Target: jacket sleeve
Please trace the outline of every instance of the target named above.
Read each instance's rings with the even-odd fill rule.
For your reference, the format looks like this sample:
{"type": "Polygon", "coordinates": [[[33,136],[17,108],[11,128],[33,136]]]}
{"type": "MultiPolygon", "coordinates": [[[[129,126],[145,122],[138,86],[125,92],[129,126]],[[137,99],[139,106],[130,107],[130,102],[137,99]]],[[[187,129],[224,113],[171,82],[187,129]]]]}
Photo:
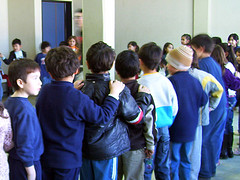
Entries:
{"type": "Polygon", "coordinates": [[[6,64],[9,65],[15,58],[15,56],[14,51],[11,51],[9,55],[9,57],[7,60],[6,58],[2,61],[6,64]]]}
{"type": "Polygon", "coordinates": [[[119,116],[123,118],[126,122],[132,124],[136,124],[140,123],[143,117],[143,112],[135,100],[131,95],[130,91],[126,86],[121,94],[120,92],[119,101],[120,99],[119,112],[119,116]]]}
{"type": "Polygon", "coordinates": [[[7,127],[5,135],[4,140],[3,148],[5,152],[7,152],[13,148],[14,144],[12,139],[13,135],[12,129],[11,125],[10,118],[6,110],[4,110],[4,116],[9,117],[5,120],[7,123],[7,127]]]}
{"type": "Polygon", "coordinates": [[[211,75],[209,73],[209,76],[205,76],[203,79],[201,84],[202,84],[204,90],[209,96],[209,107],[213,109],[215,109],[218,105],[221,99],[223,92],[223,88],[221,84],[211,75]]]}

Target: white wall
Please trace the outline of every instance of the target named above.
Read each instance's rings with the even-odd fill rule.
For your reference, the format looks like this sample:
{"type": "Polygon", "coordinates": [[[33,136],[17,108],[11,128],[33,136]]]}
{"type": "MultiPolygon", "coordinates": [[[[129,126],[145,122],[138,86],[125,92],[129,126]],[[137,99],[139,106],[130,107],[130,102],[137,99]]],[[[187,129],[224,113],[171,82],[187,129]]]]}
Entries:
{"type": "MultiPolygon", "coordinates": [[[[8,57],[9,51],[9,44],[8,27],[8,0],[0,0],[0,32],[0,52],[7,57],[8,57]]],[[[7,67],[2,61],[2,68],[5,73],[7,73],[7,67]]]]}
{"type": "Polygon", "coordinates": [[[211,0],[210,3],[210,10],[211,14],[209,18],[210,21],[209,26],[209,35],[212,36],[217,36],[221,37],[223,42],[226,42],[229,34],[233,33],[237,33],[240,37],[240,22],[239,24],[240,16],[240,1],[238,0],[227,0],[229,1],[223,0],[211,0]]]}
{"type": "Polygon", "coordinates": [[[173,43],[175,47],[180,46],[180,39],[182,34],[187,33],[192,34],[193,20],[193,0],[167,0],[147,0],[117,0],[116,3],[116,51],[119,52],[126,49],[128,42],[133,40],[137,42],[140,46],[148,42],[153,41],[162,47],[167,42],[173,43]]]}

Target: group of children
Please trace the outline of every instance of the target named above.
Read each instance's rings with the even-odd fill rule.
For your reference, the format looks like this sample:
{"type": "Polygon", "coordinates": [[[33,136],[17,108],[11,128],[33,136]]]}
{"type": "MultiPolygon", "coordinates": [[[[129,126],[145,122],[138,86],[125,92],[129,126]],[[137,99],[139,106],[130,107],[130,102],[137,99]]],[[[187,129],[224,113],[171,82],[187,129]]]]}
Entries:
{"type": "Polygon", "coordinates": [[[143,45],[137,53],[132,51],[133,42],[127,46],[132,50],[125,50],[116,56],[115,69],[122,82],[116,81],[111,81],[109,72],[115,61],[115,52],[110,46],[101,41],[94,44],[87,50],[86,63],[91,73],[86,74],[85,81],[73,81],[80,66],[79,58],[72,48],[65,46],[50,49],[50,44],[46,42],[41,43],[42,54],[37,55],[36,59],[37,63],[29,59],[14,60],[10,63],[8,75],[15,92],[4,103],[6,110],[0,105],[0,120],[5,122],[2,142],[5,151],[9,151],[8,162],[4,158],[4,178],[8,179],[8,163],[10,171],[10,179],[78,180],[91,179],[138,179],[150,180],[154,169],[156,179],[209,179],[216,174],[216,164],[220,155],[227,112],[227,101],[221,67],[211,56],[214,46],[212,39],[207,34],[201,34],[194,37],[188,45],[183,45],[168,52],[165,58],[169,77],[165,76],[158,72],[158,68],[162,59],[162,50],[156,43],[152,42],[143,45]],[[29,95],[38,95],[35,109],[28,100],[29,95]],[[140,69],[144,72],[140,79],[135,78],[140,69]],[[42,78],[42,73],[49,73],[49,79],[42,78]],[[11,132],[9,117],[11,118],[12,131],[11,132]],[[46,69],[39,68],[44,64],[46,69]]]}

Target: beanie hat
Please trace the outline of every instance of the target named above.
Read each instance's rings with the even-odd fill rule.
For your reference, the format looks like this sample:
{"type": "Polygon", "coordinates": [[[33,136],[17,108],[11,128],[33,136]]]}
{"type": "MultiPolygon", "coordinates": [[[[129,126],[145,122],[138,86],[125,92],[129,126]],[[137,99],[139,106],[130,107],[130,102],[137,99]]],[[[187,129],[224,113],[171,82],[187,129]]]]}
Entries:
{"type": "Polygon", "coordinates": [[[179,70],[188,70],[191,66],[193,58],[193,50],[189,47],[185,45],[183,45],[179,47],[175,49],[174,49],[168,53],[166,58],[167,62],[175,68],[179,70]]]}

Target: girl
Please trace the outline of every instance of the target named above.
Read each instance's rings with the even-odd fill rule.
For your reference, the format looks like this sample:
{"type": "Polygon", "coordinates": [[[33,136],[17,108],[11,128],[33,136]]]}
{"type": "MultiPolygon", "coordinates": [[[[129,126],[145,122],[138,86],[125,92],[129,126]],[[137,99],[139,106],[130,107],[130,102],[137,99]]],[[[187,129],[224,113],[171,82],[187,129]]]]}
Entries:
{"type": "Polygon", "coordinates": [[[234,76],[232,72],[228,69],[225,67],[228,61],[227,60],[225,56],[224,51],[222,47],[218,45],[216,45],[211,55],[218,63],[220,66],[222,70],[222,74],[228,101],[227,108],[227,117],[225,129],[224,133],[224,137],[221,151],[220,158],[225,159],[229,157],[232,158],[233,156],[232,146],[233,144],[233,128],[232,124],[233,120],[233,107],[235,106],[236,102],[236,97],[229,95],[228,89],[235,90],[236,90],[240,89],[240,79],[234,76]]]}
{"type": "Polygon", "coordinates": [[[159,72],[165,76],[169,75],[168,74],[167,67],[166,69],[167,63],[166,59],[165,59],[167,55],[170,51],[174,49],[174,47],[172,43],[168,42],[164,44],[163,50],[163,54],[162,59],[159,66],[158,72],[159,72]]]}
{"type": "Polygon", "coordinates": [[[139,47],[135,41],[130,41],[128,44],[127,48],[129,49],[127,50],[131,50],[137,53],[138,53],[139,49],[139,47]]]}
{"type": "Polygon", "coordinates": [[[78,47],[77,40],[76,36],[70,36],[67,41],[68,42],[68,46],[77,54],[78,54],[79,48],[78,47]]]}
{"type": "Polygon", "coordinates": [[[10,118],[6,109],[5,110],[1,101],[0,103],[0,147],[1,145],[0,152],[0,179],[3,180],[8,180],[9,178],[9,167],[8,165],[6,152],[10,150],[13,146],[12,135],[12,130],[11,125],[10,118]]]}

